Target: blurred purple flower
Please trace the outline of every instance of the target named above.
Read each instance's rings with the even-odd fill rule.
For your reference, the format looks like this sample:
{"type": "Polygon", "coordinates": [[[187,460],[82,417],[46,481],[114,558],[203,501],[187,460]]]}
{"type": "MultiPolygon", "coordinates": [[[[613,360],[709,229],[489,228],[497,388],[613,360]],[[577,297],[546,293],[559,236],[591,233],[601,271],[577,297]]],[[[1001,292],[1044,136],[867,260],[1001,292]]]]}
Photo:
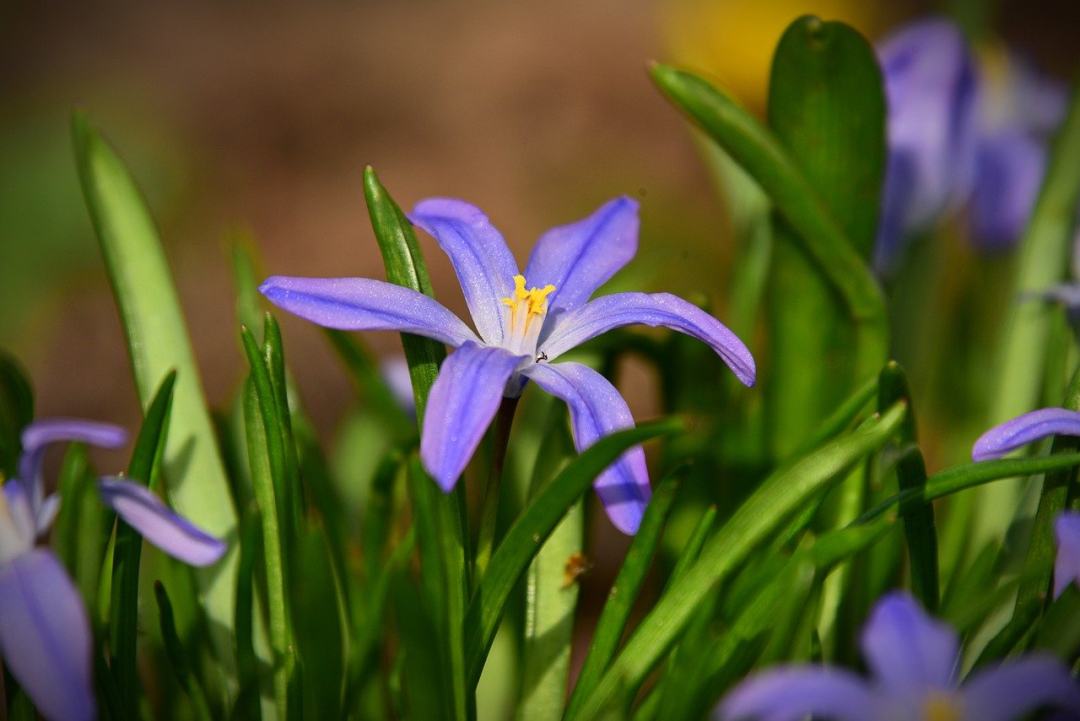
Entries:
{"type": "Polygon", "coordinates": [[[976,462],[1000,457],[1020,447],[1053,435],[1080,436],[1080,412],[1059,408],[1043,408],[1022,415],[991,428],[978,438],[972,449],[972,457],[976,462]]]}
{"type": "MultiPolygon", "coordinates": [[[[569,404],[576,447],[581,451],[608,433],[634,425],[627,404],[612,385],[596,371],[575,362],[551,363],[559,356],[586,341],[616,327],[632,324],[663,326],[701,339],[721,357],[745,385],[754,384],[755,362],[745,345],[719,321],[690,303],[670,294],[620,293],[589,300],[594,291],[631,260],[637,250],[637,203],[623,196],[609,202],[581,221],[549,230],[537,241],[523,275],[500,234],[479,209],[460,200],[435,198],[421,201],[409,216],[412,222],[433,236],[452,261],[477,333],[435,300],[406,288],[374,279],[352,278],[337,279],[270,277],[259,290],[277,306],[320,325],[347,330],[392,330],[426,336],[457,348],[444,363],[432,390],[422,428],[421,456],[426,469],[444,490],[450,491],[468,463],[504,396],[517,397],[529,379],[569,404]]],[[[598,477],[594,486],[615,526],[629,535],[637,531],[650,492],[644,452],[635,446],[598,477]]]]}
{"type": "Polygon", "coordinates": [[[968,202],[973,242],[985,249],[1007,248],[1016,242],[1033,208],[1045,168],[1047,138],[1065,115],[1065,87],[1038,74],[1030,65],[1014,55],[1001,53],[976,67],[974,56],[957,27],[945,19],[929,19],[907,25],[886,39],[877,49],[884,75],[889,110],[887,127],[889,152],[876,253],[876,266],[886,270],[894,263],[908,236],[926,229],[943,214],[968,202]]]}
{"type": "Polygon", "coordinates": [[[768,670],[743,682],[730,693],[719,708],[719,718],[728,721],[759,719],[766,721],[800,721],[810,716],[835,721],[866,721],[876,719],[895,721],[1010,721],[1043,706],[1058,706],[1080,714],[1080,689],[1064,664],[1050,656],[1033,655],[976,672],[961,686],[958,679],[959,649],[957,636],[950,627],[929,617],[907,593],[896,592],[879,599],[862,633],[860,648],[873,678],[865,679],[842,669],[804,665],[768,670]]]}
{"type": "MultiPolygon", "coordinates": [[[[119,427],[82,420],[40,420],[27,427],[22,434],[23,453],[19,465],[19,477],[6,481],[0,493],[0,655],[43,716],[51,721],[77,721],[96,717],[92,682],[90,625],[78,592],[51,549],[35,547],[38,540],[49,531],[59,506],[59,495],[45,496],[42,466],[46,445],[61,441],[78,441],[113,449],[126,443],[126,433],[119,427]]],[[[182,561],[199,566],[215,562],[225,552],[225,545],[173,513],[145,487],[115,478],[103,478],[98,482],[102,501],[148,540],[182,561]]]]}
{"type": "Polygon", "coordinates": [[[1055,533],[1058,547],[1055,560],[1054,575],[1054,597],[1057,598],[1069,584],[1075,582],[1080,586],[1080,512],[1066,511],[1060,514],[1055,522],[1055,533]]]}
{"type": "Polygon", "coordinates": [[[888,158],[876,252],[876,264],[885,269],[894,261],[907,236],[925,229],[945,211],[961,203],[968,193],[974,172],[976,113],[976,75],[971,53],[963,37],[953,24],[943,19],[930,19],[907,25],[885,39],[877,49],[883,72],[888,109],[887,128],[888,158]]]}
{"type": "Polygon", "coordinates": [[[392,395],[394,399],[403,410],[412,417],[415,418],[416,413],[414,393],[408,364],[404,356],[394,356],[383,360],[380,364],[380,373],[392,395]]]}

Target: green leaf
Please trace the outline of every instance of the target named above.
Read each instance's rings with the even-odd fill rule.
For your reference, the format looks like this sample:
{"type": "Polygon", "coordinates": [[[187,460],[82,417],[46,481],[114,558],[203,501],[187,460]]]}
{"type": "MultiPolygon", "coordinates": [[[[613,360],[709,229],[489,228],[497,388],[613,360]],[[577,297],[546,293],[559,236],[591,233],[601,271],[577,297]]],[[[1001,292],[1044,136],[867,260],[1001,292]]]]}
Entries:
{"type": "MultiPolygon", "coordinates": [[[[1024,293],[1041,291],[1066,279],[1077,207],[1080,203],[1080,136],[1080,93],[1074,84],[1069,110],[1054,142],[1039,196],[1019,244],[1019,262],[1010,299],[1024,293]]],[[[1011,302],[1007,306],[996,369],[996,383],[992,385],[991,408],[987,421],[988,426],[1006,421],[1038,406],[1048,343],[1051,317],[1045,305],[1032,302],[1011,302]]],[[[969,502],[975,506],[974,542],[978,545],[989,539],[1002,540],[1017,508],[1021,480],[1016,480],[984,489],[972,495],[969,502]]]]}
{"type": "MultiPolygon", "coordinates": [[[[113,548],[110,626],[111,669],[119,691],[122,707],[121,714],[128,719],[137,719],[139,692],[136,657],[139,579],[142,539],[141,534],[118,517],[116,528],[116,540],[113,548]]],[[[174,372],[166,375],[147,411],[128,468],[128,480],[150,486],[164,451],[176,377],[174,372]]]]}
{"type": "Polygon", "coordinates": [[[886,357],[888,338],[884,300],[877,282],[864,261],[841,227],[826,209],[810,182],[774,135],[729,97],[695,74],[662,65],[654,65],[651,72],[654,81],[663,93],[739,163],[763,189],[800,239],[803,247],[843,300],[845,309],[856,330],[855,368],[857,381],[861,382],[879,370],[886,357]]]}
{"type": "Polygon", "coordinates": [[[682,422],[672,419],[627,429],[603,438],[588,448],[570,463],[552,482],[545,486],[514,523],[495,552],[486,573],[480,582],[469,605],[466,621],[466,655],[470,680],[478,679],[485,658],[512,590],[542,545],[571,507],[587,491],[598,474],[629,448],[655,437],[672,434],[682,430],[682,422]]]}
{"type": "MultiPolygon", "coordinates": [[[[769,91],[768,118],[775,136],[811,186],[824,209],[859,256],[869,259],[875,239],[878,199],[885,159],[884,95],[877,60],[869,44],[850,26],[805,15],[791,24],[782,36],[773,58],[769,91]]],[[[853,376],[852,327],[846,322],[843,302],[825,274],[787,222],[781,221],[775,232],[769,311],[771,382],[766,388],[772,439],[777,457],[786,457],[818,427],[821,418],[832,412],[866,371],[853,376]]]]}
{"type": "MultiPolygon", "coordinates": [[[[562,718],[570,669],[571,646],[574,627],[574,616],[578,598],[578,584],[575,576],[569,574],[576,557],[580,563],[584,528],[584,503],[579,499],[569,510],[542,546],[530,565],[526,578],[524,640],[522,651],[522,684],[517,716],[518,721],[557,721],[562,718]]],[[[573,442],[565,422],[560,419],[550,425],[546,439],[540,449],[532,482],[533,496],[571,462],[574,455],[573,442]]]]}
{"type": "MultiPolygon", "coordinates": [[[[911,567],[911,581],[914,595],[930,613],[936,613],[940,599],[939,582],[938,549],[933,507],[929,502],[912,500],[901,502],[900,508],[911,567]]],[[[917,445],[914,411],[911,410],[900,434],[900,444],[911,444],[897,460],[896,471],[899,490],[920,493],[925,488],[927,477],[924,459],[917,445]]],[[[882,410],[899,400],[907,401],[910,409],[910,393],[905,373],[895,361],[891,361],[880,373],[878,408],[882,410]]]]}
{"type": "Polygon", "coordinates": [[[297,664],[296,649],[293,641],[285,561],[275,485],[272,444],[271,438],[278,434],[267,431],[264,419],[273,402],[267,371],[251,333],[244,328],[244,343],[252,368],[251,379],[246,386],[245,403],[245,421],[254,494],[262,523],[262,540],[268,603],[269,639],[273,657],[273,688],[278,717],[282,719],[289,718],[290,704],[296,703],[296,699],[290,699],[297,664]]]}
{"type": "MultiPolygon", "coordinates": [[[[53,545],[90,609],[98,597],[99,577],[102,571],[102,563],[113,526],[113,513],[101,503],[97,495],[96,478],[90,467],[87,451],[83,444],[71,444],[64,456],[58,479],[58,491],[63,500],[52,533],[53,545]]],[[[102,619],[95,613],[90,613],[91,621],[98,632],[102,619]]]]}
{"type": "Polygon", "coordinates": [[[34,416],[34,400],[32,388],[24,371],[14,357],[0,349],[0,474],[7,478],[14,477],[17,471],[18,459],[21,452],[21,433],[24,427],[32,421],[34,416]]]}
{"type": "Polygon", "coordinates": [[[240,525],[240,553],[235,615],[235,636],[239,689],[234,706],[233,717],[261,721],[260,687],[258,669],[259,662],[256,654],[254,641],[255,625],[255,566],[261,550],[260,543],[262,526],[257,507],[253,504],[242,514],[240,525]]]}
{"type": "Polygon", "coordinates": [[[833,442],[789,467],[770,476],[739,508],[708,542],[699,559],[678,582],[668,589],[642,622],[578,713],[570,716],[570,720],[594,718],[611,704],[622,689],[636,690],[648,673],[675,643],[698,606],[762,543],[768,540],[799,507],[828,488],[842,475],[867,455],[881,446],[900,426],[906,411],[904,404],[897,404],[886,413],[875,417],[853,432],[833,442]]]}
{"type": "Polygon", "coordinates": [[[197,718],[203,721],[210,721],[213,717],[210,711],[204,691],[193,673],[182,643],[177,632],[172,606],[165,588],[161,582],[155,582],[154,589],[159,615],[160,629],[166,652],[174,674],[181,688],[191,701],[197,718]]]}
{"type": "MultiPolygon", "coordinates": [[[[79,174],[86,203],[96,232],[119,309],[139,395],[144,407],[148,407],[164,376],[175,369],[177,378],[163,469],[170,480],[171,498],[177,511],[213,535],[226,539],[235,537],[237,519],[228,484],[175,288],[156,230],[140,194],[122,161],[90,125],[82,113],[73,116],[73,136],[79,174]]],[[[231,636],[238,555],[233,543],[223,559],[212,568],[196,571],[206,614],[210,619],[216,651],[229,675],[234,665],[231,636]]]]}
{"type": "MultiPolygon", "coordinates": [[[[464,632],[464,619],[469,583],[465,548],[466,542],[462,483],[451,494],[443,494],[415,463],[409,486],[416,513],[431,521],[417,526],[428,608],[439,608],[440,639],[443,645],[444,662],[440,667],[452,693],[451,717],[460,721],[468,717],[471,697],[466,688],[466,670],[462,645],[456,642],[464,632]]],[[[434,297],[432,286],[411,224],[380,182],[372,168],[367,167],[364,176],[365,196],[373,229],[385,266],[388,281],[434,297]]],[[[443,346],[432,340],[402,333],[402,343],[413,385],[418,422],[422,423],[428,396],[445,354],[443,346]]]]}
{"type": "Polygon", "coordinates": [[[642,588],[659,544],[660,539],[681,485],[681,475],[673,472],[660,481],[650,500],[637,533],[633,539],[613,584],[609,592],[567,708],[568,715],[575,713],[594,688],[615,652],[628,624],[632,608],[642,588]]]}

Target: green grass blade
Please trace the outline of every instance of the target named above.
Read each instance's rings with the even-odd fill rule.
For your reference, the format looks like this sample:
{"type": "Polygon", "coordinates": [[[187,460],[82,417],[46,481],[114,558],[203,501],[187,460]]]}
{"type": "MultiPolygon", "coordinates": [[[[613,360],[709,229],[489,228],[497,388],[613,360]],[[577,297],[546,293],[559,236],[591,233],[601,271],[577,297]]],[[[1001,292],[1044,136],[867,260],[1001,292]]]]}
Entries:
{"type": "MultiPolygon", "coordinates": [[[[557,721],[562,718],[566,698],[575,612],[578,598],[578,584],[575,576],[566,576],[573,558],[581,555],[584,527],[584,503],[579,499],[569,510],[542,546],[530,565],[526,578],[524,639],[522,651],[521,693],[517,716],[518,721],[557,721]]],[[[532,482],[532,496],[553,479],[574,457],[573,442],[565,422],[560,419],[549,426],[547,437],[540,449],[532,482]]]]}
{"type": "Polygon", "coordinates": [[[187,655],[177,632],[172,606],[165,588],[161,582],[155,582],[154,589],[159,615],[159,623],[164,646],[175,676],[181,688],[191,701],[197,719],[201,721],[209,721],[213,718],[204,692],[198,680],[191,671],[191,666],[187,659],[187,655]]]}
{"type": "MultiPolygon", "coordinates": [[[[912,591],[929,613],[936,613],[940,602],[938,546],[933,507],[930,502],[911,500],[900,504],[911,570],[912,591]]],[[[903,426],[899,440],[902,445],[911,444],[896,462],[898,489],[918,494],[925,488],[927,477],[924,459],[917,445],[915,418],[912,410],[903,426]]],[[[885,366],[880,376],[878,408],[883,409],[902,399],[911,404],[906,374],[894,360],[885,366]]]]}
{"type": "Polygon", "coordinates": [[[488,569],[473,595],[466,620],[466,656],[470,680],[478,678],[511,592],[542,545],[571,507],[587,491],[598,474],[629,448],[652,438],[679,432],[684,426],[676,418],[625,430],[603,438],[580,454],[549,484],[544,488],[515,521],[494,553],[488,569]]]}
{"type": "Polygon", "coordinates": [[[660,481],[647,507],[637,534],[632,541],[605,603],[567,708],[568,715],[575,713],[594,688],[613,656],[628,624],[632,609],[644,583],[659,544],[660,539],[681,485],[681,475],[673,472],[660,481]]]}
{"type": "Polygon", "coordinates": [[[750,554],[758,545],[766,541],[804,503],[833,484],[840,476],[887,441],[902,423],[906,410],[904,404],[898,404],[882,415],[877,416],[853,432],[833,442],[789,467],[769,477],[740,507],[708,542],[699,559],[677,583],[667,590],[638,628],[577,714],[569,719],[592,719],[610,706],[622,688],[636,690],[647,674],[675,643],[696,609],[750,554]]]}
{"type": "MultiPolygon", "coordinates": [[[[1014,283],[1015,293],[1040,291],[1065,279],[1069,263],[1077,207],[1080,202],[1080,97],[1080,84],[1074,84],[1072,98],[1067,115],[1055,140],[1039,196],[1019,246],[1019,264],[1014,283]]],[[[1008,303],[996,371],[997,382],[992,388],[992,403],[987,425],[1000,423],[1038,407],[1048,344],[1051,317],[1043,304],[1028,302],[1008,303]]],[[[1021,480],[991,486],[973,494],[970,502],[976,506],[974,538],[976,546],[988,539],[1002,540],[1016,509],[1021,480]]]]}
{"type": "Polygon", "coordinates": [[[804,248],[843,299],[849,318],[856,326],[856,376],[859,382],[877,372],[886,359],[888,333],[884,300],[878,284],[861,256],[819,199],[816,191],[774,135],[729,97],[695,74],[656,64],[651,70],[652,78],[663,93],[739,163],[762,188],[801,240],[804,248]]]}
{"type": "MultiPolygon", "coordinates": [[[[139,396],[146,408],[165,375],[174,370],[178,373],[163,468],[170,481],[170,497],[177,511],[213,535],[234,541],[237,519],[228,484],[175,288],[156,230],[136,186],[121,160],[90,125],[85,116],[77,112],[73,119],[73,135],[80,181],[120,312],[139,396]]],[[[234,667],[231,637],[238,553],[234,542],[224,558],[211,569],[197,571],[201,598],[212,628],[215,649],[229,677],[234,667]]]]}
{"type": "MultiPolygon", "coordinates": [[[[272,462],[271,439],[276,434],[267,432],[264,420],[268,407],[272,404],[271,391],[265,387],[269,380],[263,377],[261,393],[253,379],[247,386],[245,397],[245,421],[254,494],[262,523],[262,539],[268,602],[269,638],[273,659],[273,684],[275,703],[279,719],[289,718],[290,695],[297,662],[292,633],[285,562],[272,462]]],[[[256,345],[249,332],[245,332],[244,339],[252,366],[252,379],[268,375],[256,345]]]]}
{"type": "MultiPolygon", "coordinates": [[[[139,579],[142,537],[136,530],[118,518],[116,528],[116,540],[113,548],[110,635],[111,670],[119,690],[123,718],[137,719],[139,692],[136,661],[139,579]]],[[[129,481],[151,485],[164,451],[176,377],[176,373],[169,373],[164,379],[148,409],[137,439],[127,473],[129,481]]]]}
{"type": "Polygon", "coordinates": [[[23,369],[14,357],[0,349],[0,474],[7,478],[15,477],[21,449],[20,432],[34,419],[34,398],[32,388],[23,369]]]}

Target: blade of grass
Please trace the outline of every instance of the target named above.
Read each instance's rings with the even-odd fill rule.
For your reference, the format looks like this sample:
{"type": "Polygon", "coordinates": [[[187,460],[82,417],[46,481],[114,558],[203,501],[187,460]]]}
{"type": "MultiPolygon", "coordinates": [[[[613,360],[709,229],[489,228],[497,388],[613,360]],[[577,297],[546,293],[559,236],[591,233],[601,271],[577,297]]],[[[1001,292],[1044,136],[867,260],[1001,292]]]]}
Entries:
{"type": "MultiPolygon", "coordinates": [[[[1080,85],[1074,84],[1068,112],[1055,139],[1039,196],[1019,245],[1019,265],[1015,275],[1013,299],[1026,292],[1041,291],[1061,281],[1067,272],[1077,206],[1080,202],[1080,140],[1080,85]]],[[[1038,406],[1044,375],[1050,316],[1043,304],[1015,302],[1008,305],[996,369],[997,382],[993,387],[987,426],[1003,422],[1038,406]]],[[[967,502],[975,506],[973,541],[977,547],[988,539],[1002,540],[1015,512],[1021,478],[1007,483],[996,484],[971,495],[967,502]]]]}
{"type": "MultiPolygon", "coordinates": [[[[178,375],[164,460],[165,475],[170,479],[171,499],[178,512],[218,538],[235,538],[237,519],[228,484],[175,288],[156,230],[142,198],[124,164],[80,112],[73,115],[73,136],[79,174],[86,203],[99,241],[122,320],[138,393],[145,408],[149,405],[163,377],[174,369],[178,375]]],[[[232,677],[235,664],[231,639],[238,553],[233,543],[223,559],[211,569],[196,572],[216,651],[228,678],[232,677]]]]}
{"type": "Polygon", "coordinates": [[[210,711],[205,694],[197,679],[193,674],[184,649],[177,632],[171,603],[164,585],[160,582],[155,582],[154,589],[159,615],[159,621],[164,646],[175,676],[181,688],[191,701],[194,711],[195,717],[201,721],[210,721],[213,717],[210,711]]]}
{"type": "Polygon", "coordinates": [[[567,715],[575,713],[593,689],[613,656],[626,629],[632,609],[645,581],[682,481],[681,475],[673,472],[660,481],[647,507],[638,532],[633,539],[606,600],[567,707],[567,715]]]}
{"type": "Polygon", "coordinates": [[[756,547],[765,541],[807,500],[826,490],[845,472],[888,440],[902,423],[906,410],[905,404],[898,404],[884,414],[873,418],[851,433],[829,444],[786,469],[771,476],[750,496],[708,542],[699,559],[676,584],[667,590],[643,621],[577,714],[567,720],[595,718],[615,700],[621,689],[636,690],[647,674],[675,643],[699,604],[744,561],[756,547]]]}
{"type": "MultiPolygon", "coordinates": [[[[110,636],[110,663],[120,696],[122,717],[136,720],[138,713],[139,685],[137,675],[136,655],[139,579],[142,537],[136,530],[118,518],[116,524],[116,541],[113,548],[110,636]]],[[[152,485],[164,451],[176,377],[176,373],[169,373],[164,379],[148,409],[137,439],[128,469],[128,480],[152,485]]]]}
{"type": "Polygon", "coordinates": [[[466,655],[470,681],[478,678],[511,592],[544,542],[577,499],[585,493],[599,473],[629,448],[652,438],[679,432],[684,426],[676,418],[625,430],[603,438],[585,450],[539,493],[512,525],[493,556],[487,571],[477,588],[469,605],[466,621],[466,655]]]}
{"type": "MultiPolygon", "coordinates": [[[[522,651],[522,686],[517,715],[518,721],[556,721],[562,717],[566,699],[575,611],[578,598],[578,585],[575,577],[567,575],[574,558],[581,556],[584,526],[584,507],[580,498],[569,510],[542,546],[530,565],[526,578],[524,640],[522,651]]],[[[572,461],[574,448],[566,423],[560,418],[551,424],[539,452],[532,482],[532,497],[536,494],[572,461]]]]}
{"type": "Polygon", "coordinates": [[[33,391],[25,372],[15,358],[0,349],[0,474],[7,478],[15,477],[21,449],[20,437],[23,428],[34,419],[34,400],[33,391]]]}

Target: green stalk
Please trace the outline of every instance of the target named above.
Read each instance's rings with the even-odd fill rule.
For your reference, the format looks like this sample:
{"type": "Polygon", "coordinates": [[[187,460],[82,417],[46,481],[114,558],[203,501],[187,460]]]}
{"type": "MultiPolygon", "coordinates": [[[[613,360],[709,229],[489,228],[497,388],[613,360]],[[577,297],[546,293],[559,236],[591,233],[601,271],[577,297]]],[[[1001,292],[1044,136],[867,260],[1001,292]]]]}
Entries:
{"type": "Polygon", "coordinates": [[[513,418],[518,402],[518,398],[503,398],[492,427],[492,445],[491,462],[488,469],[488,476],[481,508],[480,523],[474,560],[474,580],[482,577],[490,560],[495,538],[500,500],[500,490],[513,418]]]}
{"type": "MultiPolygon", "coordinates": [[[[1012,298],[1017,299],[1024,293],[1041,291],[1061,281],[1066,276],[1077,205],[1080,200],[1080,104],[1079,85],[1075,83],[1066,118],[1055,140],[1044,180],[1033,212],[1019,246],[1020,254],[1012,298]]],[[[986,426],[998,424],[1039,406],[1046,360],[1046,351],[1050,326],[1050,315],[1040,303],[1014,302],[1009,305],[997,365],[997,382],[990,392],[992,400],[986,426]]],[[[1013,479],[1007,482],[995,484],[973,494],[970,502],[976,506],[972,541],[975,548],[990,540],[1002,541],[1016,511],[1022,479],[1013,479]]]]}

